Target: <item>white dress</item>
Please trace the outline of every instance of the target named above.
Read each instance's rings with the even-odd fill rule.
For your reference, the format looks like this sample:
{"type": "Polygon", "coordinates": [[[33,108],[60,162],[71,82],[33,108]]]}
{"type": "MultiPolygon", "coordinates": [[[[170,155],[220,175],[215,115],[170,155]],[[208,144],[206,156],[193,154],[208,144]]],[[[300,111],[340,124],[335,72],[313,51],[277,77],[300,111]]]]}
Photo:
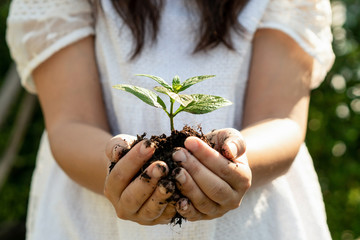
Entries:
{"type": "MultiPolygon", "coordinates": [[[[331,66],[334,58],[331,46],[331,12],[329,0],[251,0],[239,16],[239,20],[246,30],[242,36],[232,33],[235,52],[221,46],[206,53],[191,54],[196,41],[194,33],[196,18],[185,6],[182,0],[165,0],[157,43],[146,47],[138,59],[132,62],[127,61],[132,46],[130,32],[117,15],[109,0],[102,0],[102,10],[93,6],[86,0],[13,0],[8,20],[7,40],[13,57],[16,61],[23,85],[31,92],[37,93],[30,74],[36,67],[61,48],[92,34],[96,34],[96,54],[107,111],[113,134],[124,133],[134,135],[145,132],[151,135],[169,132],[169,124],[163,112],[144,104],[131,95],[111,88],[114,84],[127,83],[151,88],[156,85],[152,80],[133,76],[140,73],[157,75],[169,80],[176,74],[183,80],[191,76],[213,74],[217,77],[188,89],[193,92],[219,95],[231,100],[234,104],[205,115],[180,114],[175,121],[175,128],[180,129],[186,123],[192,125],[201,124],[205,133],[215,128],[233,127],[240,130],[243,101],[251,55],[251,42],[255,31],[260,28],[273,28],[284,32],[290,36],[309,54],[315,58],[312,79],[312,88],[317,87],[331,66]]],[[[80,186],[68,178],[53,159],[45,132],[43,136],[31,187],[27,226],[27,239],[91,240],[102,239],[236,239],[257,240],[261,239],[288,240],[330,239],[321,192],[313,164],[304,144],[288,173],[265,185],[249,191],[238,209],[229,212],[220,218],[208,221],[185,222],[181,228],[168,225],[142,226],[136,223],[117,219],[114,209],[107,199],[80,186]]]]}

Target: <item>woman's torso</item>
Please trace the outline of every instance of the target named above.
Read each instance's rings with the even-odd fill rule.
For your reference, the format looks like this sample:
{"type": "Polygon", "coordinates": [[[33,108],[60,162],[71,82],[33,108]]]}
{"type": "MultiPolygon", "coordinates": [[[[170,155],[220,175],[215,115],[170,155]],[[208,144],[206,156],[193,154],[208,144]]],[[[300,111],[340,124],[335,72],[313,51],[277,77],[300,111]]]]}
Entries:
{"type": "MultiPolygon", "coordinates": [[[[142,226],[135,223],[118,219],[111,205],[104,197],[95,194],[79,186],[68,178],[60,169],[52,158],[46,134],[44,136],[32,187],[28,226],[30,228],[29,239],[36,239],[205,239],[329,239],[326,225],[311,226],[310,222],[301,209],[310,209],[311,219],[319,218],[319,223],[323,224],[322,205],[321,196],[311,160],[304,145],[288,174],[267,185],[249,191],[239,208],[226,214],[221,218],[209,221],[185,222],[181,228],[168,225],[142,226]],[[316,205],[305,202],[309,196],[314,197],[316,205]],[[312,235],[316,231],[325,235],[312,235]],[[317,213],[313,206],[320,208],[317,213]]],[[[183,80],[193,76],[215,74],[216,78],[204,81],[190,88],[188,93],[202,93],[222,96],[232,101],[233,105],[218,110],[206,115],[192,115],[182,112],[175,120],[175,128],[180,129],[186,124],[196,126],[200,123],[205,133],[216,128],[232,127],[241,129],[242,110],[251,55],[251,41],[257,25],[266,7],[262,0],[252,0],[239,18],[248,23],[244,35],[233,34],[235,52],[221,46],[207,52],[192,54],[196,40],[194,31],[196,24],[196,17],[188,12],[182,1],[167,1],[164,9],[157,41],[154,45],[146,47],[139,57],[133,61],[128,61],[132,40],[130,31],[125,27],[113,8],[109,0],[103,0],[103,10],[98,9],[96,25],[96,54],[106,107],[113,134],[124,133],[134,135],[146,132],[150,135],[170,132],[170,127],[165,113],[161,110],[150,107],[130,94],[111,88],[115,84],[124,83],[142,86],[150,89],[157,84],[150,79],[134,76],[134,74],[150,74],[160,76],[169,82],[177,74],[183,80]]]]}

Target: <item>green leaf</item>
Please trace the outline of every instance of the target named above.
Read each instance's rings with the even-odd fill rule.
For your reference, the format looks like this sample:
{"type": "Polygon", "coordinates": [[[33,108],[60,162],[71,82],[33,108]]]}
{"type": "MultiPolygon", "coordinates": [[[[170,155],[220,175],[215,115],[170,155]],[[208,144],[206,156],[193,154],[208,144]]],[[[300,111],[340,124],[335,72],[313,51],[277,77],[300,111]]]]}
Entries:
{"type": "Polygon", "coordinates": [[[123,84],[120,84],[113,86],[113,88],[125,91],[131,93],[146,103],[154,107],[161,108],[165,110],[166,110],[166,106],[162,99],[156,94],[153,92],[147,89],[140,87],[131,85],[123,84]]]}
{"type": "Polygon", "coordinates": [[[153,88],[154,90],[160,93],[167,94],[169,93],[167,92],[172,92],[172,91],[164,87],[160,86],[157,86],[153,88]]]}
{"type": "Polygon", "coordinates": [[[177,91],[179,92],[183,91],[193,85],[200,82],[205,80],[211,78],[215,77],[215,75],[202,75],[204,76],[200,76],[192,77],[188,79],[183,82],[181,88],[177,91]]]}
{"type": "Polygon", "coordinates": [[[145,74],[136,74],[136,76],[144,76],[150,78],[154,80],[164,87],[172,91],[172,88],[166,81],[159,77],[151,75],[145,74]]]}
{"type": "Polygon", "coordinates": [[[179,95],[181,94],[172,93],[173,92],[169,93],[169,96],[173,99],[179,103],[183,106],[185,107],[189,105],[193,100],[192,96],[184,94],[179,95]]]}
{"type": "Polygon", "coordinates": [[[154,90],[160,93],[166,94],[167,95],[172,99],[179,103],[180,104],[185,107],[189,105],[193,100],[192,96],[190,95],[182,94],[178,94],[171,91],[163,87],[157,86],[158,87],[154,87],[154,90]]]}
{"type": "Polygon", "coordinates": [[[231,105],[232,103],[228,100],[224,98],[218,96],[201,94],[193,94],[191,95],[194,100],[186,107],[180,107],[180,109],[176,112],[185,111],[194,114],[203,114],[208,113],[225,106],[231,105]]]}
{"type": "Polygon", "coordinates": [[[172,87],[175,93],[176,92],[177,94],[178,90],[180,90],[182,86],[183,85],[181,85],[179,76],[176,75],[173,79],[172,82],[172,87]]]}

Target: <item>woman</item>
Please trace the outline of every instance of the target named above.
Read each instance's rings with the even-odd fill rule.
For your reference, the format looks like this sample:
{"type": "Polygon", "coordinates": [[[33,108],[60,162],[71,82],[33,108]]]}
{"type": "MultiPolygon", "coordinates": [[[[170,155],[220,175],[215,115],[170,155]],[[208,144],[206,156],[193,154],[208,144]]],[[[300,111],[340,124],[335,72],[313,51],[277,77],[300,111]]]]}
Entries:
{"type": "Polygon", "coordinates": [[[25,87],[30,91],[38,94],[45,118],[46,127],[33,179],[28,214],[28,239],[283,239],[330,239],[319,184],[310,158],[304,145],[310,89],[319,85],[332,63],[329,2],[325,0],[292,1],[288,0],[215,1],[117,1],[103,0],[99,3],[82,0],[30,1],[14,0],[10,10],[7,39],[25,87]],[[136,98],[110,88],[119,83],[129,83],[152,88],[152,83],[133,76],[138,73],[153,74],[170,80],[176,73],[184,79],[192,76],[214,74],[217,78],[194,87],[189,91],[220,95],[232,101],[233,105],[203,116],[179,115],[175,128],[180,129],[185,124],[201,124],[209,138],[229,139],[218,143],[218,147],[227,148],[232,155],[223,156],[212,150],[196,138],[187,138],[184,148],[174,153],[173,160],[181,162],[182,170],[176,176],[177,183],[186,198],[176,203],[160,204],[173,193],[166,193],[158,180],[169,172],[165,163],[157,161],[146,170],[152,181],[131,180],[142,165],[153,153],[153,148],[141,143],[124,156],[119,156],[120,149],[126,148],[136,134],[147,132],[149,136],[168,132],[167,120],[157,111],[137,102],[136,98]],[[180,227],[166,225],[176,212],[189,220],[180,227]],[[109,161],[118,161],[112,172],[106,178],[109,161]],[[165,168],[166,172],[158,171],[157,165],[165,168]],[[226,158],[233,160],[230,164],[226,158]]]}

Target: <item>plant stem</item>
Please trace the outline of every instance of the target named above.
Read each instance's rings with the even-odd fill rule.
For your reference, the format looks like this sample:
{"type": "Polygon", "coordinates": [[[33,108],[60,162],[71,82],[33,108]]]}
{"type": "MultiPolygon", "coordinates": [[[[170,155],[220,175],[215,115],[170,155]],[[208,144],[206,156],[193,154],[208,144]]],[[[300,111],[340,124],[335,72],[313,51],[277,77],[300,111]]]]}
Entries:
{"type": "Polygon", "coordinates": [[[176,102],[172,99],[170,99],[170,104],[171,102],[170,109],[169,117],[170,119],[170,123],[171,131],[175,130],[174,129],[174,125],[173,120],[174,116],[173,111],[174,102],[176,102]]]}
{"type": "Polygon", "coordinates": [[[174,129],[173,117],[170,117],[170,119],[171,131],[175,130],[174,129]]]}

